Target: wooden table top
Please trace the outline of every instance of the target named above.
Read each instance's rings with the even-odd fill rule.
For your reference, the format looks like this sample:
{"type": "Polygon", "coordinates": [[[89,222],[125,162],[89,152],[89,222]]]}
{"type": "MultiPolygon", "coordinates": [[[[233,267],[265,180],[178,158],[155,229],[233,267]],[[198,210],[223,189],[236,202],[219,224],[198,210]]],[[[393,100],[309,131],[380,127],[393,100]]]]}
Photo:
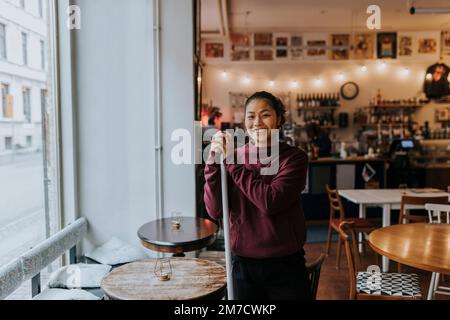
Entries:
{"type": "Polygon", "coordinates": [[[411,223],[409,224],[400,224],[378,229],[370,233],[369,238],[369,244],[376,252],[393,260],[402,264],[408,265],[419,269],[446,274],[450,274],[450,225],[445,224],[411,223]]]}
{"type": "Polygon", "coordinates": [[[207,219],[190,217],[182,217],[181,227],[177,229],[172,226],[172,218],[167,218],[161,219],[150,222],[142,226],[138,231],[138,235],[143,245],[151,250],[172,253],[182,253],[201,249],[211,244],[215,241],[218,228],[216,224],[212,221],[207,219]]]}
{"type": "Polygon", "coordinates": [[[205,299],[220,299],[225,296],[227,282],[225,269],[217,263],[206,260],[191,258],[170,258],[172,266],[172,278],[168,281],[160,281],[154,273],[155,264],[157,259],[149,259],[128,264],[115,269],[104,278],[101,284],[101,288],[110,299],[119,300],[182,300],[205,299]]]}

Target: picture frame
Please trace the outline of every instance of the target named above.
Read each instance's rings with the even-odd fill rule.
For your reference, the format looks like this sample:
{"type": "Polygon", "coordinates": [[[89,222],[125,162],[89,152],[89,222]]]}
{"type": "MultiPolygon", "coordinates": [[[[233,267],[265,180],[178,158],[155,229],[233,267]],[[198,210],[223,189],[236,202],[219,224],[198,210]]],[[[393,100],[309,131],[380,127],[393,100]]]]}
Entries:
{"type": "Polygon", "coordinates": [[[254,45],[255,47],[260,46],[273,46],[273,33],[263,32],[256,32],[258,33],[254,33],[254,45]]]}
{"type": "Polygon", "coordinates": [[[441,55],[443,59],[450,59],[450,30],[448,31],[442,31],[441,34],[441,44],[440,42],[441,50],[441,55]]]}
{"type": "Polygon", "coordinates": [[[274,51],[272,48],[268,49],[256,49],[255,47],[254,54],[254,60],[257,61],[270,61],[274,60],[274,51]]]}
{"type": "Polygon", "coordinates": [[[419,58],[423,58],[430,57],[428,58],[438,59],[440,54],[440,36],[441,38],[440,32],[418,32],[417,41],[417,55],[419,58]]]}
{"type": "Polygon", "coordinates": [[[301,34],[291,34],[290,39],[290,45],[291,49],[290,51],[291,59],[294,60],[298,60],[303,59],[304,52],[303,47],[304,44],[303,39],[303,35],[301,34]]]}
{"type": "Polygon", "coordinates": [[[324,33],[304,33],[304,41],[306,45],[306,52],[305,59],[312,60],[326,60],[328,57],[327,53],[328,39],[328,34],[324,33]]]}
{"type": "Polygon", "coordinates": [[[224,57],[225,46],[223,42],[213,41],[209,42],[205,42],[205,59],[223,59],[224,57]]]}
{"type": "Polygon", "coordinates": [[[330,52],[330,59],[333,60],[348,60],[350,56],[350,35],[348,34],[331,34],[330,37],[330,42],[333,47],[342,47],[340,48],[333,48],[330,52]]]}
{"type": "Polygon", "coordinates": [[[275,59],[280,60],[287,60],[289,57],[290,36],[290,34],[288,33],[280,33],[274,35],[274,40],[276,48],[275,49],[275,59]]]}
{"type": "Polygon", "coordinates": [[[231,33],[230,36],[230,60],[234,62],[245,61],[251,61],[251,35],[244,33],[231,33]]]}
{"type": "Polygon", "coordinates": [[[416,33],[408,32],[399,32],[397,38],[398,48],[397,57],[400,59],[407,59],[416,57],[417,47],[417,37],[416,33]]]}
{"type": "Polygon", "coordinates": [[[395,32],[384,32],[380,33],[377,33],[377,58],[379,59],[383,59],[387,58],[396,59],[397,57],[397,33],[395,32]]]}
{"type": "Polygon", "coordinates": [[[351,59],[359,60],[360,59],[374,59],[375,37],[375,33],[356,33],[353,38],[353,49],[351,52],[351,59]]]}

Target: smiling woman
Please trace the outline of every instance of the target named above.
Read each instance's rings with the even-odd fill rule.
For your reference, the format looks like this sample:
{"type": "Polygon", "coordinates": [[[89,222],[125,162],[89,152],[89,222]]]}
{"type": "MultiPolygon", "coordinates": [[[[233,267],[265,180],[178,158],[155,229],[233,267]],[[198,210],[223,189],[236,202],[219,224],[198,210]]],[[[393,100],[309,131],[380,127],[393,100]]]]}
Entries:
{"type": "MultiPolygon", "coordinates": [[[[280,100],[268,92],[257,92],[248,98],[245,104],[245,126],[251,142],[236,150],[237,164],[225,163],[227,173],[230,198],[230,233],[233,264],[233,279],[236,299],[309,299],[309,282],[305,265],[303,245],[305,241],[305,221],[300,197],[305,185],[308,160],[304,151],[277,141],[278,130],[284,122],[285,110],[280,100]],[[268,174],[264,170],[267,166],[267,159],[277,158],[278,164],[277,169],[268,174]]],[[[220,196],[220,170],[218,165],[208,160],[205,170],[205,189],[204,198],[207,211],[212,218],[218,220],[222,219],[222,202],[220,196]]],[[[219,132],[215,137],[209,158],[215,158],[218,151],[225,151],[227,155],[232,152],[226,148],[227,135],[219,132]]]]}

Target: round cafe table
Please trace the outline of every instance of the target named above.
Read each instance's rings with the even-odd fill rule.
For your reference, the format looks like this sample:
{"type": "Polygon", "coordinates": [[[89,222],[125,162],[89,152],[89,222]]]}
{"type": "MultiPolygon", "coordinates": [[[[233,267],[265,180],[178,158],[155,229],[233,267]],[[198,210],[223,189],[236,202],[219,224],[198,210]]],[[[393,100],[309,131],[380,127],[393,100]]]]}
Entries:
{"type": "Polygon", "coordinates": [[[226,273],[224,268],[218,264],[214,262],[206,260],[193,258],[170,258],[172,269],[172,275],[170,280],[166,281],[160,281],[154,273],[155,264],[157,259],[151,259],[130,263],[115,269],[106,276],[101,283],[101,287],[105,294],[107,299],[114,300],[183,300],[206,299],[220,299],[224,297],[226,292],[226,273]]]}
{"type": "Polygon", "coordinates": [[[143,225],[138,231],[138,236],[145,247],[154,251],[169,253],[173,253],[177,256],[184,256],[184,252],[199,250],[210,245],[215,241],[218,228],[216,224],[212,221],[207,219],[190,217],[182,217],[181,225],[179,229],[173,227],[171,218],[166,218],[153,221],[143,225]]]}
{"type": "Polygon", "coordinates": [[[400,224],[378,229],[370,233],[369,238],[369,243],[374,251],[395,261],[415,268],[445,274],[450,274],[450,225],[446,224],[411,223],[409,224],[400,224]]]}

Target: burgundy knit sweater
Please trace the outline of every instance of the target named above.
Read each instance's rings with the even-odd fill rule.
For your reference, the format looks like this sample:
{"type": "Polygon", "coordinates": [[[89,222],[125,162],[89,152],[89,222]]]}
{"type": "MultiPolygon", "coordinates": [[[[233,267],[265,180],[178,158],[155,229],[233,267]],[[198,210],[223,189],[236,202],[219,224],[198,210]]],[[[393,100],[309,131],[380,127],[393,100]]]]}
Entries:
{"type": "MultiPolygon", "coordinates": [[[[305,220],[301,200],[301,193],[305,188],[308,160],[306,153],[298,148],[292,147],[284,143],[280,143],[279,152],[279,171],[273,175],[261,175],[260,169],[271,165],[261,163],[260,159],[256,164],[248,164],[249,153],[258,153],[258,148],[251,144],[247,144],[236,151],[236,156],[247,159],[244,164],[226,164],[228,176],[228,191],[230,214],[230,235],[232,252],[239,256],[253,258],[263,258],[280,257],[296,253],[302,249],[306,238],[305,220]]],[[[205,173],[204,200],[208,214],[215,220],[222,219],[222,209],[220,167],[217,163],[205,166],[205,173]]],[[[214,152],[210,156],[215,157],[214,152]]]]}

